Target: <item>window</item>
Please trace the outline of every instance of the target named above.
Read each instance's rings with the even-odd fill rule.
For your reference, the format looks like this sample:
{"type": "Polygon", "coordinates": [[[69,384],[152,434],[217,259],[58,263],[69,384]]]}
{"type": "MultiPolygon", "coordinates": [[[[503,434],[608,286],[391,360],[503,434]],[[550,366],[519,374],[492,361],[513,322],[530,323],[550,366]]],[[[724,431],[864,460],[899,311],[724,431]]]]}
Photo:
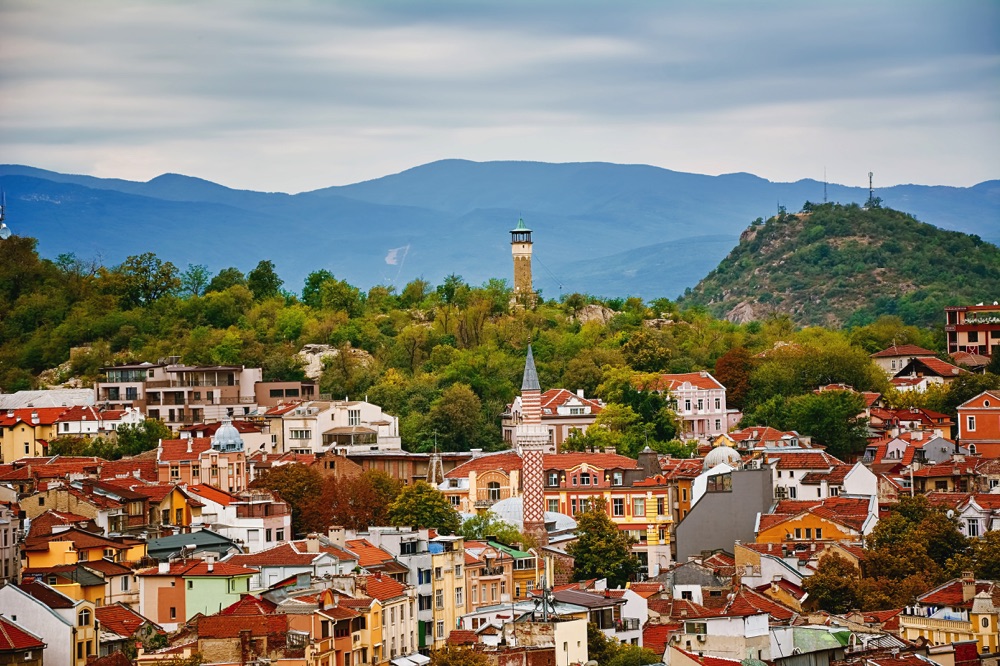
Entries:
{"type": "Polygon", "coordinates": [[[180,478],[179,467],[178,465],[171,465],[169,469],[170,479],[173,480],[177,480],[180,478]]]}
{"type": "Polygon", "coordinates": [[[473,586],[471,589],[471,600],[472,604],[478,604],[478,586],[473,586]]]}
{"type": "Polygon", "coordinates": [[[459,579],[462,575],[462,565],[460,564],[456,564],[454,569],[455,577],[459,579]]]}
{"type": "Polygon", "coordinates": [[[571,416],[572,415],[581,415],[585,414],[585,409],[582,407],[571,407],[569,411],[571,416]]]}
{"type": "Polygon", "coordinates": [[[812,528],[805,528],[805,536],[806,540],[811,540],[812,536],[812,528]]]}
{"type": "Polygon", "coordinates": [[[707,634],[707,623],[703,622],[685,622],[685,633],[690,634],[707,634]]]}
{"type": "Polygon", "coordinates": [[[732,478],[730,473],[711,476],[707,480],[706,492],[732,492],[732,478]]]}
{"type": "Polygon", "coordinates": [[[464,605],[464,592],[463,587],[455,587],[455,601],[456,605],[460,606],[464,605]]]}
{"type": "Polygon", "coordinates": [[[196,465],[192,467],[191,471],[192,479],[200,479],[200,467],[196,465]]]}
{"type": "Polygon", "coordinates": [[[612,473],[612,485],[619,486],[623,485],[623,473],[617,471],[612,473]]]}
{"type": "Polygon", "coordinates": [[[311,430],[303,429],[291,429],[290,432],[290,439],[311,439],[311,430]]]}
{"type": "Polygon", "coordinates": [[[24,446],[24,452],[26,455],[30,454],[30,445],[27,443],[25,443],[24,446]]]}
{"type": "Polygon", "coordinates": [[[572,497],[571,502],[571,512],[574,516],[577,512],[578,508],[577,499],[572,497]]]}
{"type": "Polygon", "coordinates": [[[967,519],[967,532],[969,537],[979,537],[979,520],[974,518],[967,519]]]}
{"type": "Polygon", "coordinates": [[[137,387],[126,387],[126,400],[133,401],[138,400],[138,391],[137,387]]]}
{"type": "Polygon", "coordinates": [[[361,409],[348,409],[348,426],[357,426],[361,425],[361,409]]]}
{"type": "Polygon", "coordinates": [[[559,512],[559,499],[547,499],[547,511],[552,512],[559,512]]]}
{"type": "Polygon", "coordinates": [[[269,542],[273,541],[273,529],[269,528],[265,530],[265,542],[269,542]]]}
{"type": "Polygon", "coordinates": [[[279,541],[283,541],[285,540],[284,533],[284,529],[282,528],[283,529],[278,529],[276,532],[276,540],[279,541]]]}
{"type": "Polygon", "coordinates": [[[489,500],[495,502],[500,500],[501,494],[501,490],[500,483],[495,481],[490,481],[487,485],[489,500]]]}
{"type": "Polygon", "coordinates": [[[176,607],[170,607],[169,610],[169,615],[170,619],[176,619],[177,616],[176,607]]]}
{"type": "Polygon", "coordinates": [[[613,498],[612,503],[612,509],[613,507],[612,516],[624,516],[624,498],[613,498]]]}
{"type": "Polygon", "coordinates": [[[681,592],[681,596],[682,600],[693,600],[693,595],[692,591],[688,590],[685,590],[681,592]]]}
{"type": "Polygon", "coordinates": [[[434,574],[435,580],[442,580],[443,578],[443,568],[441,567],[435,567],[434,570],[434,574]]]}
{"type": "Polygon", "coordinates": [[[714,406],[715,410],[720,410],[721,408],[721,399],[719,398],[715,398],[714,401],[714,406]]]}
{"type": "Polygon", "coordinates": [[[126,575],[121,577],[120,588],[122,592],[129,591],[130,587],[130,579],[128,575],[126,575]]]}
{"type": "Polygon", "coordinates": [[[444,639],[444,621],[439,620],[436,624],[436,635],[438,639],[444,639]]]}
{"type": "Polygon", "coordinates": [[[444,607],[443,590],[435,590],[435,608],[439,610],[443,609],[444,607]]]}
{"type": "Polygon", "coordinates": [[[978,331],[969,331],[967,335],[968,342],[972,343],[975,342],[979,342],[979,338],[978,331]]]}
{"type": "Polygon", "coordinates": [[[418,545],[417,541],[405,541],[400,543],[400,551],[402,555],[409,555],[416,554],[418,545]]]}
{"type": "Polygon", "coordinates": [[[839,487],[831,487],[830,490],[830,496],[832,497],[839,496],[839,487]]]}
{"type": "Polygon", "coordinates": [[[816,528],[815,531],[815,536],[817,540],[821,540],[823,538],[822,535],[822,528],[816,528]]]}
{"type": "Polygon", "coordinates": [[[431,571],[428,569],[418,569],[418,584],[429,584],[431,581],[431,571]]]}
{"type": "Polygon", "coordinates": [[[682,500],[687,502],[688,498],[688,489],[686,488],[682,488],[681,490],[682,500]]]}
{"type": "Polygon", "coordinates": [[[551,487],[555,487],[559,486],[559,478],[560,476],[558,472],[549,472],[547,475],[547,481],[546,485],[551,487]]]}
{"type": "Polygon", "coordinates": [[[638,498],[633,498],[633,503],[632,510],[633,516],[638,517],[645,517],[645,498],[640,498],[636,497],[638,498]]]}
{"type": "Polygon", "coordinates": [[[714,424],[715,422],[715,430],[721,430],[721,420],[719,419],[715,419],[714,424]]]}
{"type": "Polygon", "coordinates": [[[431,599],[429,595],[420,595],[418,599],[419,603],[419,610],[423,611],[427,610],[431,610],[431,599]]]}
{"type": "Polygon", "coordinates": [[[591,482],[591,479],[589,474],[584,474],[580,476],[581,485],[585,486],[589,486],[591,482]]]}
{"type": "Polygon", "coordinates": [[[684,408],[685,411],[690,411],[691,409],[691,400],[689,399],[685,399],[684,408]]]}
{"type": "Polygon", "coordinates": [[[45,506],[45,497],[39,497],[38,500],[38,504],[41,508],[41,506],[45,506]]]}
{"type": "Polygon", "coordinates": [[[704,403],[703,399],[698,399],[697,402],[697,408],[699,411],[704,409],[704,403]]]}
{"type": "Polygon", "coordinates": [[[657,501],[657,515],[660,516],[666,515],[665,507],[665,499],[662,497],[658,497],[656,501],[657,501]]]}
{"type": "Polygon", "coordinates": [[[802,539],[802,532],[801,528],[795,528],[794,531],[794,537],[797,541],[802,539]]]}
{"type": "Polygon", "coordinates": [[[795,499],[797,495],[797,488],[794,486],[790,486],[789,489],[789,498],[791,499],[795,499]]]}
{"type": "Polygon", "coordinates": [[[283,397],[283,389],[269,389],[269,398],[279,398],[283,397]]]}
{"type": "Polygon", "coordinates": [[[187,589],[193,589],[193,580],[188,580],[187,583],[187,589]]]}
{"type": "Polygon", "coordinates": [[[968,415],[967,418],[967,430],[972,431],[976,431],[976,419],[974,415],[968,415]]]}

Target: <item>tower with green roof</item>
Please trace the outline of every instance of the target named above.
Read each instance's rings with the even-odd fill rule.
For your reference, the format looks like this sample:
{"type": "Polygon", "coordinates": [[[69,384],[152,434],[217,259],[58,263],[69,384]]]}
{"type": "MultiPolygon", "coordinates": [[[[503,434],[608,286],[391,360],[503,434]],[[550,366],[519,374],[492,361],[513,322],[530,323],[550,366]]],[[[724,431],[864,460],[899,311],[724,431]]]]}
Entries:
{"type": "Polygon", "coordinates": [[[514,289],[513,300],[517,303],[532,305],[535,303],[536,295],[533,290],[532,277],[532,246],[531,231],[524,223],[523,219],[519,218],[517,226],[511,230],[511,243],[514,268],[514,289]]]}

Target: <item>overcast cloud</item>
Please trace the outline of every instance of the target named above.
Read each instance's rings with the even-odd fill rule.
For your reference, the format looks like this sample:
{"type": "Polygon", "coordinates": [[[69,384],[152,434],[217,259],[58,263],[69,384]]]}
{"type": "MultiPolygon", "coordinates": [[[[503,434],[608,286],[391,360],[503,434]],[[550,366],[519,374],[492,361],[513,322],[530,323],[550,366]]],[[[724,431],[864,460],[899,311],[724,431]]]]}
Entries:
{"type": "Polygon", "coordinates": [[[1000,3],[994,0],[933,2],[701,2],[632,1],[574,2],[285,2],[0,0],[0,162],[142,181],[168,171],[196,176],[240,188],[295,192],[374,178],[438,159],[641,162],[681,171],[714,174],[747,171],[778,182],[813,177],[850,185],[867,185],[867,171],[874,171],[877,186],[907,183],[970,185],[1000,176],[1000,3]]]}

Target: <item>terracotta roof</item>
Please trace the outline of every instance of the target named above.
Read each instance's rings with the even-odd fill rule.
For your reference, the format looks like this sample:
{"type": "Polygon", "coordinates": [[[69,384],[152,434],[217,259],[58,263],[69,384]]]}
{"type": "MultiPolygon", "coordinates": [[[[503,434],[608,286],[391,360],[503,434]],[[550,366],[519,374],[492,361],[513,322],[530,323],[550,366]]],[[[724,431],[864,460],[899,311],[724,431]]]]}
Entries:
{"type": "Polygon", "coordinates": [[[365,539],[355,539],[351,540],[345,540],[345,547],[353,554],[357,556],[359,566],[363,567],[370,567],[388,563],[394,560],[392,554],[379,547],[372,544],[365,539]]]}
{"type": "Polygon", "coordinates": [[[211,485],[202,484],[196,485],[189,485],[185,487],[189,493],[194,494],[201,498],[223,506],[227,506],[238,499],[236,496],[211,485]]]}
{"type": "Polygon", "coordinates": [[[46,645],[40,638],[29,632],[0,614],[0,652],[20,651],[38,649],[43,649],[46,645]]]}
{"type": "Polygon", "coordinates": [[[233,639],[238,638],[243,631],[249,630],[251,636],[284,635],[288,630],[288,616],[284,614],[275,614],[259,616],[238,616],[217,614],[199,618],[197,625],[198,634],[199,638],[229,638],[233,639]]]}
{"type": "Polygon", "coordinates": [[[932,465],[927,465],[911,473],[915,477],[923,477],[934,478],[972,475],[976,473],[976,467],[980,462],[980,458],[968,456],[962,461],[945,461],[932,465]]]}
{"type": "Polygon", "coordinates": [[[250,594],[242,594],[240,599],[229,606],[221,610],[218,614],[225,615],[236,615],[240,616],[255,615],[265,615],[274,614],[277,604],[269,600],[250,594]]]}
{"type": "Polygon", "coordinates": [[[72,527],[59,533],[35,537],[24,541],[24,550],[29,551],[47,551],[49,542],[73,541],[75,549],[92,549],[96,548],[124,550],[130,548],[126,544],[72,527]]]}
{"type": "Polygon", "coordinates": [[[567,470],[585,464],[601,469],[638,469],[638,463],[636,459],[621,455],[612,453],[582,452],[570,452],[555,454],[544,454],[543,459],[543,469],[550,469],[567,470]]]}
{"type": "Polygon", "coordinates": [[[202,452],[206,451],[211,448],[211,438],[206,437],[204,438],[198,438],[167,440],[162,440],[158,455],[158,462],[178,462],[186,460],[197,460],[202,452]],[[190,444],[190,452],[187,450],[190,444]]]}
{"type": "Polygon", "coordinates": [[[784,621],[790,620],[797,613],[791,609],[742,584],[735,593],[724,597],[710,597],[705,600],[707,612],[701,617],[743,617],[765,613],[775,620],[784,621]]]}
{"type": "Polygon", "coordinates": [[[478,643],[478,638],[476,632],[472,630],[460,629],[452,629],[447,638],[447,645],[474,645],[478,643]]]}
{"type": "Polygon", "coordinates": [[[101,628],[109,630],[118,635],[126,638],[131,636],[147,622],[157,629],[157,633],[164,633],[160,627],[123,603],[119,602],[111,605],[96,607],[95,612],[96,617],[100,622],[101,628]]]}
{"type": "Polygon", "coordinates": [[[686,651],[676,646],[670,646],[671,650],[675,650],[702,666],[736,666],[742,663],[738,660],[718,657],[707,655],[701,655],[686,651]]]}
{"type": "Polygon", "coordinates": [[[665,653],[669,641],[670,633],[682,630],[682,625],[678,623],[656,624],[647,624],[642,629],[643,647],[652,650],[657,656],[662,657],[665,653]]]}
{"type": "Polygon", "coordinates": [[[405,596],[407,587],[403,584],[393,578],[376,573],[376,574],[366,577],[366,593],[381,602],[385,602],[389,600],[405,596]]]}
{"type": "Polygon", "coordinates": [[[789,449],[781,452],[767,452],[766,456],[768,463],[777,461],[775,468],[781,470],[820,470],[846,464],[842,461],[823,451],[789,449]]]}
{"type": "Polygon", "coordinates": [[[64,608],[73,608],[77,602],[43,583],[32,580],[29,581],[25,580],[19,585],[20,589],[28,594],[43,604],[53,609],[64,608]]]}
{"type": "Polygon", "coordinates": [[[352,554],[331,545],[319,544],[317,552],[309,552],[307,541],[301,540],[280,544],[271,548],[255,553],[233,555],[225,561],[234,564],[257,567],[266,566],[308,566],[320,555],[325,553],[332,555],[340,560],[355,560],[352,554]]]}
{"type": "Polygon", "coordinates": [[[41,408],[28,408],[9,410],[0,410],[0,427],[9,427],[21,422],[38,425],[50,425],[56,422],[58,418],[67,408],[65,407],[43,407],[41,408]],[[32,415],[37,415],[37,422],[32,419],[32,415]]]}
{"type": "MultiPolygon", "coordinates": [[[[963,583],[961,579],[954,579],[924,594],[917,597],[918,603],[928,606],[948,606],[954,608],[972,608],[973,599],[965,601],[963,593],[963,583]]],[[[994,582],[987,580],[975,580],[975,593],[994,591],[994,582]]]]}
{"type": "Polygon", "coordinates": [[[672,480],[681,478],[694,479],[702,473],[703,469],[703,461],[699,459],[679,459],[662,456],[659,459],[659,463],[665,477],[672,480]]]}
{"type": "Polygon", "coordinates": [[[550,389],[541,394],[541,408],[543,416],[556,414],[559,407],[571,401],[577,401],[591,408],[591,415],[595,415],[601,412],[603,408],[603,404],[598,400],[581,397],[575,393],[568,390],[559,388],[560,389],[550,389]]]}
{"type": "Polygon", "coordinates": [[[936,352],[922,348],[918,346],[909,344],[892,346],[870,355],[873,358],[887,358],[905,356],[926,356],[933,357],[936,352]]]}
{"type": "Polygon", "coordinates": [[[644,598],[648,599],[653,596],[664,592],[665,588],[662,583],[650,582],[634,582],[629,584],[629,588],[638,595],[644,598]]]}
{"type": "Polygon", "coordinates": [[[248,576],[258,574],[258,570],[226,562],[213,562],[211,571],[209,571],[209,564],[204,560],[198,559],[196,560],[183,560],[170,562],[168,572],[160,574],[158,567],[152,567],[140,570],[135,573],[140,576],[167,576],[216,577],[248,576]]]}
{"type": "Polygon", "coordinates": [[[777,502],[771,513],[761,515],[759,525],[759,532],[798,516],[808,513],[839,523],[855,530],[860,530],[869,516],[870,499],[857,497],[836,496],[824,499],[810,500],[784,500],[777,502]]]}
{"type": "Polygon", "coordinates": [[[158,478],[156,459],[152,457],[141,458],[137,457],[131,457],[112,461],[106,461],[101,463],[100,475],[102,479],[109,481],[114,478],[125,477],[139,478],[154,481],[158,478]]]}
{"type": "Polygon", "coordinates": [[[86,568],[98,572],[106,577],[111,576],[131,574],[133,569],[122,564],[103,558],[99,560],[91,560],[78,563],[86,568]]]}
{"type": "Polygon", "coordinates": [[[836,466],[830,472],[818,471],[809,472],[801,479],[801,483],[805,485],[820,485],[824,480],[830,485],[842,485],[847,474],[853,469],[852,465],[845,464],[836,466]]]}
{"type": "Polygon", "coordinates": [[[963,374],[968,374],[968,371],[963,368],[951,364],[934,357],[921,357],[912,359],[896,376],[902,375],[909,367],[922,365],[933,374],[943,377],[954,377],[963,374]]]}
{"type": "Polygon", "coordinates": [[[689,383],[692,387],[705,390],[710,390],[725,389],[725,387],[714,378],[709,372],[697,372],[673,374],[663,374],[658,377],[654,390],[662,390],[674,391],[681,387],[684,383],[689,383]]]}

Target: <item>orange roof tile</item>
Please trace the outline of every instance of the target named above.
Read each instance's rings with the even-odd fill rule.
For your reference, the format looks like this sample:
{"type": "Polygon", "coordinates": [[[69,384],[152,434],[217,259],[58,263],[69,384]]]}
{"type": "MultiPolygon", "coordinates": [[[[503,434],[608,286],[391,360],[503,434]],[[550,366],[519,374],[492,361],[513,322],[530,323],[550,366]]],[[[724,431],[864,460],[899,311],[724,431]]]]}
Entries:
{"type": "Polygon", "coordinates": [[[870,355],[873,358],[888,358],[904,356],[934,356],[935,352],[909,343],[904,345],[892,346],[870,355]]]}
{"type": "Polygon", "coordinates": [[[46,644],[38,637],[24,629],[7,618],[0,616],[0,652],[32,650],[44,648],[46,644]]]}
{"type": "Polygon", "coordinates": [[[211,448],[211,438],[200,438],[165,440],[162,441],[158,457],[158,462],[177,462],[187,460],[198,460],[201,453],[211,448]]]}
{"type": "Polygon", "coordinates": [[[710,374],[706,372],[693,372],[689,373],[669,374],[660,375],[655,386],[655,390],[665,390],[672,391],[676,390],[686,383],[688,383],[693,387],[705,390],[711,390],[724,389],[725,387],[720,383],[710,374]]]}
{"type": "Polygon", "coordinates": [[[113,604],[95,608],[95,614],[100,623],[102,629],[106,629],[122,637],[130,637],[144,625],[148,623],[154,627],[157,633],[164,633],[161,627],[123,603],[120,602],[113,604]]]}
{"type": "Polygon", "coordinates": [[[405,596],[407,587],[393,578],[376,573],[376,574],[366,577],[366,584],[365,593],[382,602],[390,600],[405,596]]]}

